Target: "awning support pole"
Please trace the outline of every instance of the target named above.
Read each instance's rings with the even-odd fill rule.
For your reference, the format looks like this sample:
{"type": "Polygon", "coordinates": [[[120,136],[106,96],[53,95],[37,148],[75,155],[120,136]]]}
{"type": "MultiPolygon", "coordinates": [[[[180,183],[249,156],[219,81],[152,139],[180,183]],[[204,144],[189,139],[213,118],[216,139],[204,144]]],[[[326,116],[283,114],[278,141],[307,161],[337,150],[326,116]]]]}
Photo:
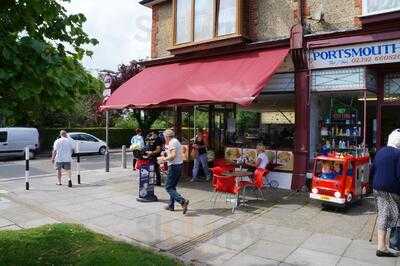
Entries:
{"type": "Polygon", "coordinates": [[[110,159],[109,150],[109,112],[107,109],[106,114],[106,145],[105,162],[105,172],[109,172],[110,159]]]}
{"type": "Polygon", "coordinates": [[[366,148],[366,142],[367,124],[367,92],[368,91],[364,90],[364,96],[363,100],[364,104],[363,109],[364,107],[363,120],[363,148],[366,148]]]}

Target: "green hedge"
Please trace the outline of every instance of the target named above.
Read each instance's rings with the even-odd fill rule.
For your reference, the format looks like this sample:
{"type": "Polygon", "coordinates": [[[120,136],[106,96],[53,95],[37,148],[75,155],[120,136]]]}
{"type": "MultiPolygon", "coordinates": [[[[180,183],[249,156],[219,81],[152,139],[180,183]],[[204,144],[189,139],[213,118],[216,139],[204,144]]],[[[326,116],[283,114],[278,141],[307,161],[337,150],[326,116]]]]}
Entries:
{"type": "MultiPolygon", "coordinates": [[[[135,134],[133,129],[109,128],[109,148],[119,148],[123,145],[129,146],[131,137],[135,134]]],[[[54,142],[57,138],[61,129],[59,128],[47,128],[45,129],[40,129],[39,131],[41,150],[43,151],[47,151],[51,150],[54,142]]],[[[65,129],[69,132],[82,132],[87,133],[93,135],[102,140],[105,141],[105,128],[72,128],[70,129],[65,129]]]]}

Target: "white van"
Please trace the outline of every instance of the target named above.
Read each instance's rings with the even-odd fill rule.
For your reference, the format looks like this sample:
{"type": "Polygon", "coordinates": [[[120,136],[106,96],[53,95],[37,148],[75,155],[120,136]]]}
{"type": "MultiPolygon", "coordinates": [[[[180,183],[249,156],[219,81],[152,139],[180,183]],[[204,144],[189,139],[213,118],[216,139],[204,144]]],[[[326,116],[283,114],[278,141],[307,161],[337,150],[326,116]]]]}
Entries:
{"type": "Polygon", "coordinates": [[[33,158],[39,149],[39,134],[37,129],[35,128],[9,127],[11,128],[0,128],[0,157],[21,157],[25,156],[25,147],[29,146],[30,152],[30,158],[33,158]]]}

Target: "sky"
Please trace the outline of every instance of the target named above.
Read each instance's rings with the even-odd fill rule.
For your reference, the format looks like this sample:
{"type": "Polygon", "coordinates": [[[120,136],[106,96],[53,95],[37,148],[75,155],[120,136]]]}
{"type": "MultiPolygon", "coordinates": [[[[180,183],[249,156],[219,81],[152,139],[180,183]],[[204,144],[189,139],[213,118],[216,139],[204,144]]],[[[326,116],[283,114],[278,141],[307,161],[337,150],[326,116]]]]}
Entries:
{"type": "Polygon", "coordinates": [[[86,17],[87,21],[84,25],[84,30],[88,33],[91,38],[96,38],[99,42],[99,44],[91,48],[94,53],[93,58],[87,57],[83,60],[83,65],[92,72],[105,69],[110,70],[116,70],[119,64],[124,63],[128,63],[132,60],[144,59],[150,55],[151,17],[151,9],[142,6],[138,4],[139,0],[71,0],[71,2],[62,4],[67,8],[69,14],[83,13],[86,17]]]}

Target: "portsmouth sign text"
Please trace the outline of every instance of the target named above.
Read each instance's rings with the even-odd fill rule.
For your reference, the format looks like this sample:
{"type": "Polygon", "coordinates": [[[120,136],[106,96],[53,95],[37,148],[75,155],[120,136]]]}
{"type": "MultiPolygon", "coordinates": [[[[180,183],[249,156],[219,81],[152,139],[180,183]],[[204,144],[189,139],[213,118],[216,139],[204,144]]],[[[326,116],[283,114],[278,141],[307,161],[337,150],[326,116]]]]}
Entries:
{"type": "Polygon", "coordinates": [[[378,64],[400,62],[400,40],[394,40],[392,41],[388,41],[368,43],[353,45],[336,47],[332,47],[310,50],[309,57],[310,68],[314,69],[351,66],[363,65],[378,64]]]}

